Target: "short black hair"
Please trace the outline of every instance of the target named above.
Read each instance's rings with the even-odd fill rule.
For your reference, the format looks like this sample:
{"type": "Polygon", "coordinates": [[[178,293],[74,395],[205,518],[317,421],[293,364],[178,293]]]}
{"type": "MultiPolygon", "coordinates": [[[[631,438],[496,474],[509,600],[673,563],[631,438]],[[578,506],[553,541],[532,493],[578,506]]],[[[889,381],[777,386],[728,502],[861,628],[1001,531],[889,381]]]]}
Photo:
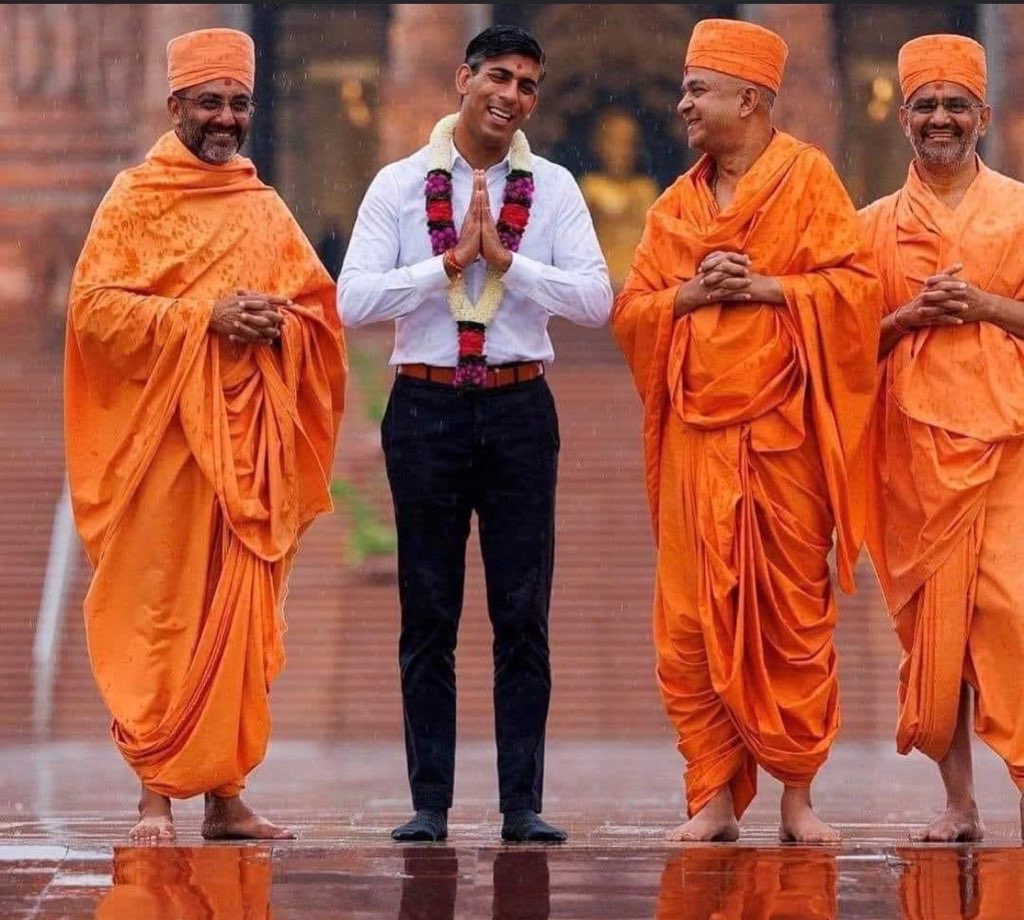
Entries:
{"type": "Polygon", "coordinates": [[[506,54],[518,54],[536,61],[541,65],[541,81],[544,77],[546,59],[540,44],[532,34],[520,27],[507,25],[495,25],[486,29],[474,37],[466,47],[464,62],[475,74],[485,61],[506,54]]]}

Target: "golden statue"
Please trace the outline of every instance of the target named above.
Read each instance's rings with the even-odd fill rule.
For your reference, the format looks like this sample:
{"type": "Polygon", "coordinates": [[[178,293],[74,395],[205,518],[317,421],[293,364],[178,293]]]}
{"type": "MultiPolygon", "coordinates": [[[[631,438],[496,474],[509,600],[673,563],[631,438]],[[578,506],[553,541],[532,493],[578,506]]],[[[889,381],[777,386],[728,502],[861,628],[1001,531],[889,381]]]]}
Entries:
{"type": "Polygon", "coordinates": [[[650,177],[636,172],[640,138],[640,127],[633,115],[623,109],[607,109],[600,116],[591,137],[591,144],[600,164],[600,171],[586,174],[580,178],[581,191],[591,212],[597,236],[607,263],[612,284],[616,291],[620,289],[629,271],[635,248],[643,234],[646,212],[660,194],[657,185],[650,177]]]}

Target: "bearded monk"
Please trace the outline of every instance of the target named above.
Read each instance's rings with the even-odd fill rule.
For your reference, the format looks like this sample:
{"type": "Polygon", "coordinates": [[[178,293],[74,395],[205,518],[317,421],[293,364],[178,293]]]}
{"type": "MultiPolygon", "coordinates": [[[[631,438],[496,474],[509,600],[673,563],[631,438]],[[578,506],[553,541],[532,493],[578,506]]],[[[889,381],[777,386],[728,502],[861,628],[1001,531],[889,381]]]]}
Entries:
{"type": "Polygon", "coordinates": [[[862,211],[865,228],[878,258],[884,298],[880,348],[881,378],[871,434],[871,472],[867,543],[904,653],[899,672],[898,750],[905,754],[915,747],[937,762],[946,793],[946,810],[919,835],[930,841],[980,840],[985,832],[974,798],[970,736],[972,707],[974,731],[1003,758],[1018,789],[1024,790],[1024,684],[1019,675],[1024,633],[1024,403],[1024,185],[986,167],[975,147],[990,123],[984,49],[969,37],[930,34],[910,41],[899,52],[898,67],[904,101],[898,119],[915,153],[905,186],[862,211]]]}
{"type": "Polygon", "coordinates": [[[329,478],[341,411],[346,367],[333,283],[279,196],[258,179],[252,163],[238,154],[253,114],[254,48],[249,35],[215,28],[179,36],[168,43],[169,113],[173,129],[159,139],[142,164],[118,175],[97,211],[75,271],[70,298],[65,371],[65,441],[75,519],[94,572],[85,603],[86,634],[92,670],[111,716],[114,743],[141,780],[140,818],[129,837],[143,842],[175,838],[169,799],[205,794],[204,838],[278,838],[292,835],[251,812],[239,797],[247,775],[265,755],[270,728],[268,689],[284,662],[282,606],[287,576],[299,536],[316,514],[330,510],[329,478]]]}
{"type": "Polygon", "coordinates": [[[834,542],[839,580],[849,592],[863,529],[863,448],[874,386],[879,288],[850,200],[823,152],[773,128],[772,107],[781,83],[788,48],[779,36],[754,24],[708,19],[697,24],[687,51],[679,114],[685,123],[688,143],[705,155],[652,206],[630,275],[614,306],[613,325],[642,399],[646,476],[657,547],[654,629],[659,687],[687,766],[685,785],[689,820],[668,833],[671,840],[734,840],[740,834],[737,821],[754,797],[759,765],[783,783],[780,836],[785,841],[832,842],[840,836],[813,813],[809,788],[831,747],[840,725],[833,635],[836,609],[827,558],[834,542]]]}

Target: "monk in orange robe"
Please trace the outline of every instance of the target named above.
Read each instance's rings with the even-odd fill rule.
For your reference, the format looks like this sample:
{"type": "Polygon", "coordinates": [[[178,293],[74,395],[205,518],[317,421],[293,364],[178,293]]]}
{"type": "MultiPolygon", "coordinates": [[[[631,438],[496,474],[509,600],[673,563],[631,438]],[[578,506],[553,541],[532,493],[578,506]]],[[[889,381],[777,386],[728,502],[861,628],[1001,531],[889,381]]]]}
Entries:
{"type": "Polygon", "coordinates": [[[880,286],[862,245],[855,209],[823,152],[772,128],[771,111],[788,51],[781,37],[745,22],[710,20],[698,23],[688,47],[679,113],[686,125],[688,143],[705,155],[653,205],[632,269],[614,308],[613,327],[642,397],[647,484],[657,547],[654,625],[659,686],[687,765],[685,786],[689,820],[669,833],[672,840],[737,839],[738,820],[755,794],[758,765],[784,783],[780,833],[784,841],[829,842],[839,837],[811,811],[810,786],[840,727],[833,633],[836,609],[827,558],[834,542],[840,584],[849,591],[863,530],[864,444],[874,385],[880,286]]]}
{"type": "Polygon", "coordinates": [[[899,71],[904,101],[898,116],[915,154],[905,186],[863,210],[862,219],[878,260],[884,295],[880,350],[882,373],[870,439],[871,471],[867,543],[904,652],[899,673],[898,749],[902,754],[916,748],[939,763],[948,807],[921,835],[926,840],[978,840],[985,832],[974,800],[970,739],[972,689],[974,731],[1003,758],[1018,789],[1024,790],[1024,685],[1019,672],[1024,649],[1024,277],[1024,185],[986,167],[975,150],[989,123],[984,49],[973,40],[957,35],[930,35],[908,42],[899,53],[899,71]]]}
{"type": "Polygon", "coordinates": [[[330,509],[329,480],[342,406],[346,367],[333,283],[285,205],[239,153],[253,110],[254,49],[249,36],[232,30],[206,30],[176,38],[168,45],[171,131],[160,138],[141,165],[119,173],[96,214],[73,277],[66,342],[65,425],[68,470],[77,527],[95,571],[84,606],[88,649],[96,681],[112,716],[112,739],[141,781],[140,819],[130,836],[141,841],[174,838],[169,798],[206,794],[205,837],[282,837],[289,833],[253,814],[238,797],[246,777],[265,755],[270,728],[268,689],[284,662],[281,604],[298,539],[315,515],[330,509]]]}

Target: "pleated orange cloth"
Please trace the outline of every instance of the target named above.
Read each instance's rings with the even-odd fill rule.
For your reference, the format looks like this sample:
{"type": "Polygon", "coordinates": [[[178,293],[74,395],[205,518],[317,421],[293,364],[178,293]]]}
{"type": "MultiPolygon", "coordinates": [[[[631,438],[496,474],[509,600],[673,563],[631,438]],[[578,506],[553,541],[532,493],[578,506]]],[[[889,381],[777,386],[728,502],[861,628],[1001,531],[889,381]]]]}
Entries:
{"type": "Polygon", "coordinates": [[[838,864],[834,854],[811,848],[778,850],[708,846],[702,847],[686,846],[670,857],[662,873],[654,920],[783,920],[788,917],[803,920],[834,920],[838,915],[838,864]]]}
{"type": "Polygon", "coordinates": [[[217,167],[196,159],[172,132],[159,139],[142,165],[120,173],[99,207],[76,268],[71,289],[65,364],[65,431],[68,471],[77,526],[95,573],[84,606],[89,655],[99,690],[113,717],[112,735],[120,751],[145,785],[160,794],[182,798],[204,792],[233,795],[264,756],[270,730],[269,687],[284,663],[282,606],[288,572],[300,535],[316,514],[330,510],[329,479],[343,404],[346,364],[333,283],[283,202],[243,156],[217,167]],[[207,330],[214,300],[239,288],[291,297],[278,345],[234,345],[207,330]]]}
{"type": "Polygon", "coordinates": [[[268,847],[215,846],[207,847],[115,847],[113,851],[113,884],[96,907],[94,920],[244,920],[274,920],[271,905],[272,868],[272,850],[268,847]]]}
{"type": "MultiPolygon", "coordinates": [[[[1024,430],[1024,342],[993,324],[972,321],[960,327],[924,328],[903,336],[884,361],[870,439],[871,471],[867,543],[904,652],[900,670],[897,746],[903,754],[916,747],[937,761],[947,753],[955,731],[961,682],[965,679],[977,690],[974,729],[1007,763],[1014,781],[1024,790],[1024,685],[1019,664],[1024,651],[1024,430]]],[[[928,276],[959,261],[966,266],[959,276],[986,291],[1017,300],[1024,299],[1024,185],[988,168],[979,160],[979,173],[954,211],[935,198],[912,163],[905,187],[861,211],[866,232],[878,257],[886,314],[914,298],[928,276]]]]}
{"type": "Polygon", "coordinates": [[[880,292],[872,263],[863,249],[855,211],[834,170],[820,150],[779,132],[738,185],[733,203],[720,214],[706,178],[711,162],[706,156],[664,193],[651,210],[632,271],[616,302],[612,323],[644,404],[646,478],[658,552],[654,623],[659,685],[685,760],[687,804],[691,817],[728,783],[740,816],[756,792],[757,765],[789,785],[808,785],[826,757],[840,724],[833,635],[836,613],[827,560],[835,532],[840,583],[849,591],[863,530],[864,479],[863,446],[875,383],[880,292]],[[709,305],[675,321],[672,308],[680,283],[694,276],[703,257],[715,250],[742,251],[751,257],[753,271],[777,277],[785,292],[786,306],[755,304],[709,305]]]}

